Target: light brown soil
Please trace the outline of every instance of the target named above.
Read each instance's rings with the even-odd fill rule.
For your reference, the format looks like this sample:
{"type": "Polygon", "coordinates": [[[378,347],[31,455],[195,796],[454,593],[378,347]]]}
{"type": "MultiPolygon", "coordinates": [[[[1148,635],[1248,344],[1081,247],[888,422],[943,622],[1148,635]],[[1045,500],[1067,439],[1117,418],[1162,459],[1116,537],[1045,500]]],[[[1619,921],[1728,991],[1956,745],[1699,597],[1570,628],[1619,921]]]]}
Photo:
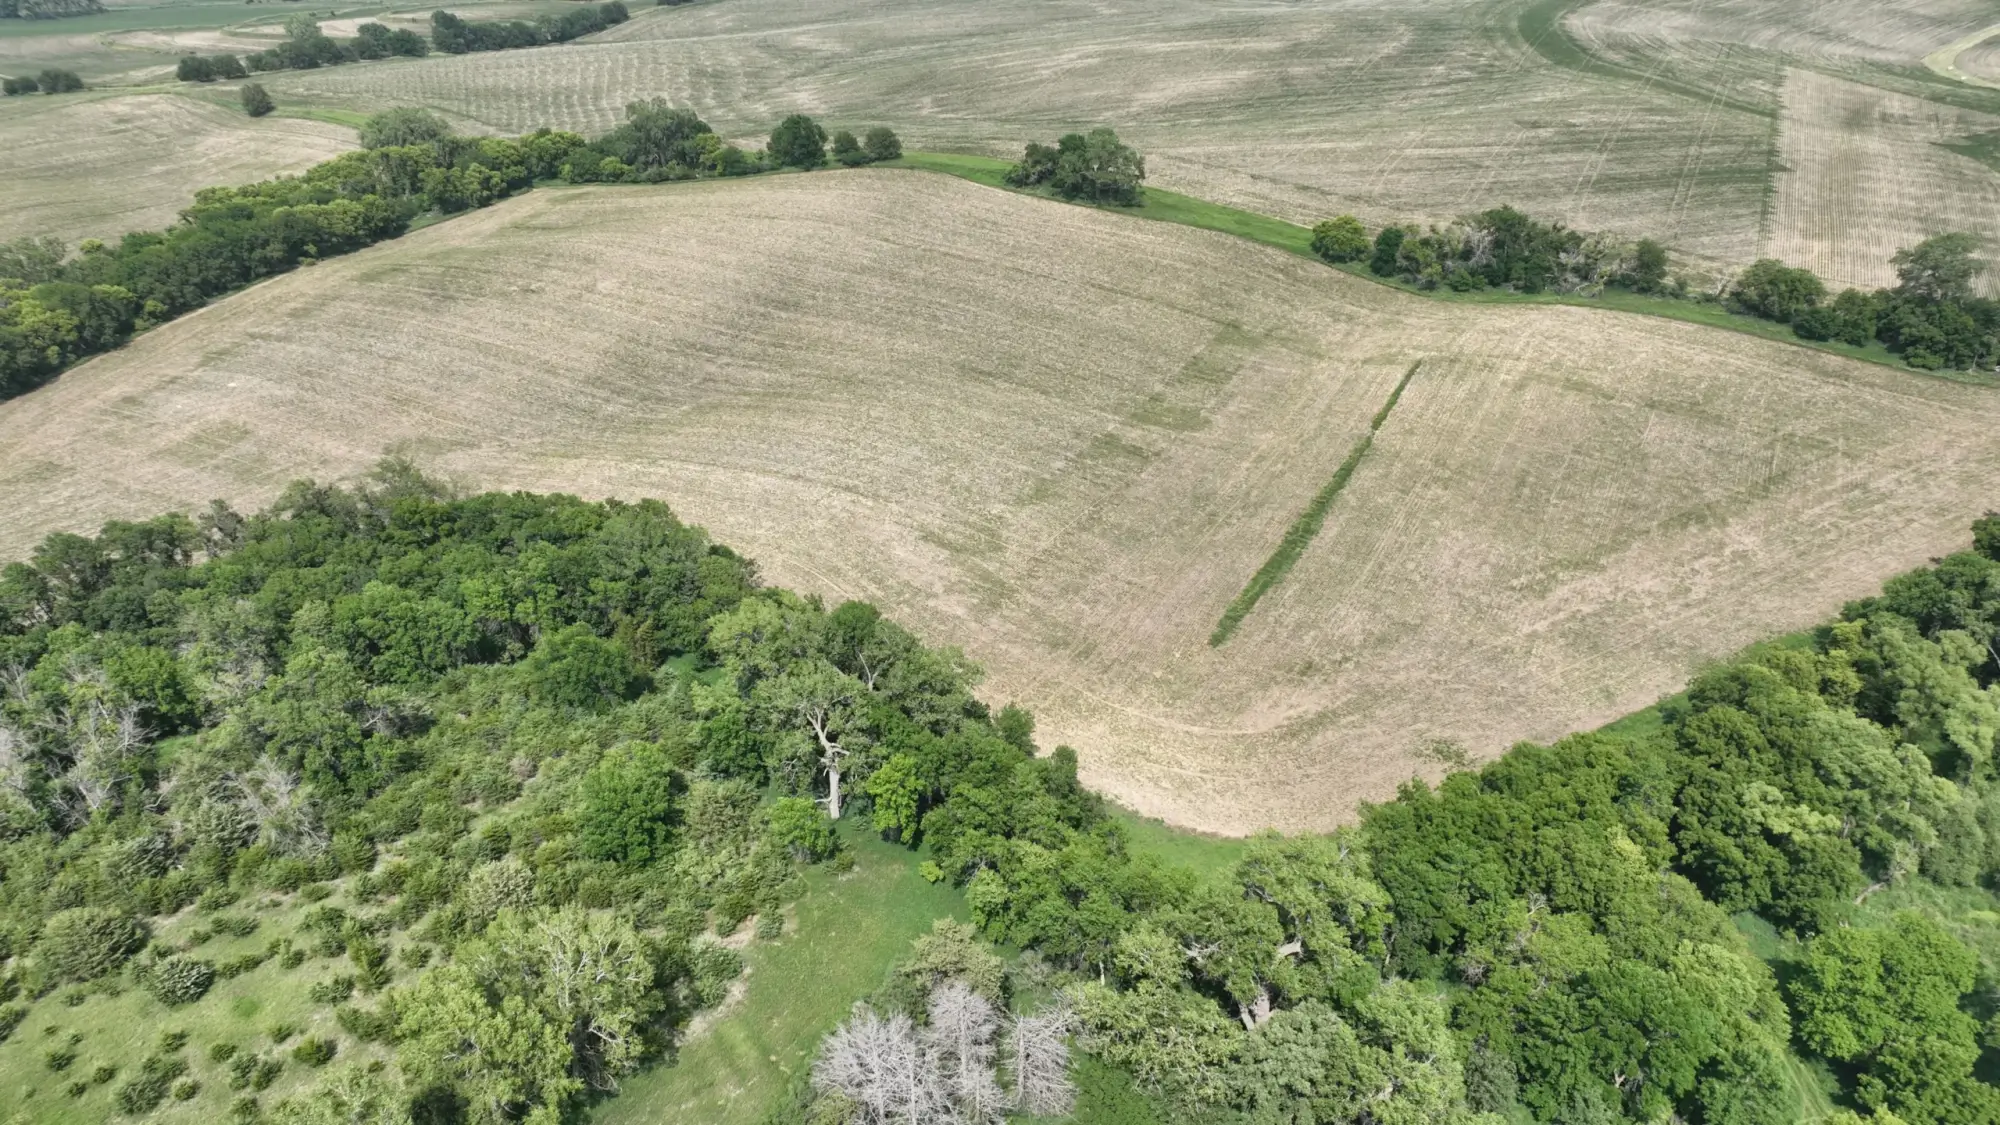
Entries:
{"type": "Polygon", "coordinates": [[[774,582],[877,602],[932,641],[960,644],[990,671],[984,694],[1034,706],[1044,743],[1076,745],[1089,781],[1143,812],[1211,831],[1329,826],[1428,766],[1411,753],[1427,737],[1455,737],[1480,754],[1599,723],[1673,691],[1699,662],[1822,618],[1891,574],[1956,547],[2000,486],[1999,394],[1694,326],[1580,309],[1449,305],[1409,297],[1231,237],[1014,196],[923,173],[864,171],[652,188],[547,190],[256,287],[0,407],[0,555],[18,556],[45,532],[227,499],[256,506],[294,476],[349,477],[392,450],[475,485],[659,498],[760,560],[774,582]],[[1205,645],[1214,621],[1342,458],[1400,375],[1424,363],[1300,564],[1220,651],[1205,645]]]}

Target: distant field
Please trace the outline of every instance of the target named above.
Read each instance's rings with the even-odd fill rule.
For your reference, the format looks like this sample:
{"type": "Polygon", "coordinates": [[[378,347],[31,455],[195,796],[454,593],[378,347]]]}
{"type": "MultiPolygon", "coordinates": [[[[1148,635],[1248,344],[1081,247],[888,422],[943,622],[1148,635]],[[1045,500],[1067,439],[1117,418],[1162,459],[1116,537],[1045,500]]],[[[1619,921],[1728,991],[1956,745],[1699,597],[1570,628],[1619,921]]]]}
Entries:
{"type": "Polygon", "coordinates": [[[1784,170],[1777,179],[1771,236],[1764,253],[1816,271],[1834,288],[1890,286],[1897,282],[1888,258],[1897,250],[1944,231],[1969,231],[1987,237],[1990,257],[2000,236],[2000,182],[1993,169],[1941,146],[1964,137],[2000,131],[1999,119],[1799,69],[1787,74],[1780,148],[1784,170]]]}
{"type": "Polygon", "coordinates": [[[599,132],[619,120],[626,102],[653,94],[695,107],[726,133],[758,138],[788,112],[807,112],[841,125],[890,123],[915,147],[1013,155],[1026,140],[1094,124],[1112,124],[1145,151],[1156,183],[1304,222],[1347,209],[1374,222],[1447,219],[1467,209],[1511,201],[1585,226],[1662,235],[1701,261],[1745,261],[1754,251],[1771,162],[1772,93],[1757,114],[1551,63],[1520,35],[1521,1],[1451,0],[1415,5],[1353,0],[1301,5],[1263,0],[1220,6],[1201,0],[1034,0],[1004,5],[970,5],[951,0],[719,0],[680,8],[647,10],[601,38],[559,49],[431,59],[415,65],[308,72],[273,79],[280,96],[349,110],[426,103],[507,133],[547,125],[599,132]]]}
{"type": "Polygon", "coordinates": [[[112,240],[129,231],[163,227],[192,202],[194,191],[208,186],[246,182],[304,168],[354,146],[354,131],[340,126],[288,118],[253,119],[233,109],[174,94],[100,98],[84,94],[0,99],[0,152],[6,153],[5,202],[0,207],[0,242],[24,235],[54,235],[72,242],[88,236],[112,240]]]}
{"type": "Polygon", "coordinates": [[[472,484],[665,498],[791,586],[878,602],[935,641],[959,643],[990,670],[988,697],[1034,705],[1044,742],[1077,745],[1090,781],[1141,812],[1212,831],[1331,825],[1427,765],[1411,754],[1425,738],[1456,737],[1479,754],[1607,721],[1676,688],[1697,662],[1817,620],[1893,573],[1954,547],[2000,485],[1999,394],[1684,324],[1575,308],[1450,305],[1411,297],[1224,235],[1039,201],[923,173],[880,170],[654,188],[545,190],[253,288],[0,408],[0,555],[17,556],[45,532],[226,498],[256,505],[295,476],[341,477],[394,450],[472,484]],[[1297,566],[1221,649],[1205,643],[1218,617],[1417,359],[1423,364],[1297,566]]]}

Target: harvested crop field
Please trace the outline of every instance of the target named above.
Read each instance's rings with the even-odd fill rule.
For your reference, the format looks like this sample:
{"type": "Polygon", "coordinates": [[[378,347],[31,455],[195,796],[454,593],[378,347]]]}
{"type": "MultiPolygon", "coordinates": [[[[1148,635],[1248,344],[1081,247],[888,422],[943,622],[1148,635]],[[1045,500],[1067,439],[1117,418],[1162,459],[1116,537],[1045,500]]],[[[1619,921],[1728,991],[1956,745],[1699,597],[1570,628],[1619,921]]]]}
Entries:
{"type": "Polygon", "coordinates": [[[1555,66],[1521,36],[1522,3],[1457,0],[1415,5],[1374,0],[1216,5],[1203,0],[1034,0],[1004,5],[969,5],[953,0],[763,0],[648,9],[604,35],[570,46],[272,75],[278,98],[360,111],[422,103],[506,133],[551,126],[596,133],[615,125],[628,101],[655,95],[695,108],[727,135],[758,139],[789,112],[807,112],[835,126],[892,125],[912,148],[1015,156],[1025,141],[1107,123],[1145,152],[1154,183],[1305,223],[1348,210],[1374,223],[1442,220],[1509,201],[1582,227],[1660,236],[1702,263],[1750,260],[1770,172],[1772,93],[1760,113],[1619,78],[1555,66]]]}
{"type": "Polygon", "coordinates": [[[1764,253],[1815,271],[1834,289],[1852,286],[1865,289],[1896,284],[1889,259],[1897,250],[1946,231],[1968,231],[1988,238],[1988,255],[2000,229],[2000,180],[1984,165],[1942,145],[2000,129],[2000,118],[1948,107],[1801,69],[1788,72],[1779,147],[1784,170],[1777,179],[1771,236],[1764,253]]]}
{"type": "Polygon", "coordinates": [[[54,235],[73,242],[86,236],[113,240],[129,231],[157,229],[170,223],[202,187],[247,182],[302,169],[355,146],[353,130],[336,125],[286,118],[252,119],[234,110],[176,94],[114,97],[77,96],[10,98],[0,103],[0,150],[8,153],[6,204],[0,207],[0,242],[26,235],[54,235]]]}
{"type": "Polygon", "coordinates": [[[1090,782],[1142,810],[1211,831],[1328,826],[1427,766],[1411,753],[1427,738],[1458,738],[1478,754],[1600,723],[1672,691],[1699,661],[1818,619],[1889,575],[1956,546],[2000,485],[2000,394],[1685,324],[1576,308],[1445,304],[1414,298],[1224,235],[1030,199],[924,173],[872,170],[646,188],[546,190],[263,284],[0,407],[0,550],[15,557],[46,532],[225,498],[255,506],[294,476],[344,477],[394,450],[471,485],[664,498],[790,586],[876,601],[934,641],[958,643],[989,670],[986,695],[1033,705],[1044,742],[1077,745],[1090,782]],[[1220,649],[1206,643],[1218,618],[1416,362],[1422,363],[1296,567],[1220,649]]]}

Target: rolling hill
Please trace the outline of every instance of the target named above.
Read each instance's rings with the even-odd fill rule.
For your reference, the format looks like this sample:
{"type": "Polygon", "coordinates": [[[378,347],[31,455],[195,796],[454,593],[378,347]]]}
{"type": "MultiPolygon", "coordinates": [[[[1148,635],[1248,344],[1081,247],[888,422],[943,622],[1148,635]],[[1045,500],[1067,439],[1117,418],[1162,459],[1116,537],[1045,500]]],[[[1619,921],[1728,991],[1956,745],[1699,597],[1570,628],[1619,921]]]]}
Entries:
{"type": "Polygon", "coordinates": [[[987,667],[987,697],[1033,704],[1043,743],[1078,746],[1089,782],[1141,810],[1216,832],[1328,826],[1430,764],[1413,754],[1429,738],[1457,738],[1479,755],[1603,722],[1674,690],[1697,663],[1819,618],[1928,556],[1953,550],[2000,483],[1997,393],[1691,325],[1596,310],[1428,302],[1224,235],[1047,202],[914,171],[867,170],[650,187],[543,190],[251,288],[0,407],[0,552],[18,557],[46,532],[226,499],[260,505],[293,477],[341,478],[394,451],[471,485],[659,498],[759,559],[771,579],[836,598],[867,598],[987,667]],[[1207,643],[1218,618],[1409,374],[1408,384],[1296,567],[1220,648],[1207,643]]]}

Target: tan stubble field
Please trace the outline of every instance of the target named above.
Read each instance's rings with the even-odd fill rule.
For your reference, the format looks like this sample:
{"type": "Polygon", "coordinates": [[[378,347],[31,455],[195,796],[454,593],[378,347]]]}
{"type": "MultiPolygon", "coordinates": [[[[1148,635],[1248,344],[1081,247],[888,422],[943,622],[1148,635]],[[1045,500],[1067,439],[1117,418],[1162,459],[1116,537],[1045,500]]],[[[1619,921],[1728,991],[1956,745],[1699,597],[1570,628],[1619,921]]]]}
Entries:
{"type": "Polygon", "coordinates": [[[1414,299],[1227,236],[1036,201],[922,173],[870,171],[651,188],[547,190],[267,283],[160,330],[0,410],[0,552],[17,557],[45,532],[226,498],[255,506],[295,475],[350,476],[392,450],[472,485],[664,498],[790,586],[876,601],[934,641],[960,644],[990,671],[985,694],[1034,706],[1045,744],[1076,744],[1091,782],[1139,809],[1208,831],[1326,827],[1428,766],[1411,754],[1426,738],[1455,737],[1481,755],[1602,722],[1672,691],[1699,661],[1820,618],[1897,571],[1955,547],[2000,484],[2000,395],[1689,325],[1577,309],[1457,306],[1414,299]],[[1342,458],[1400,375],[1423,365],[1302,562],[1221,650],[1205,644],[1218,615],[1342,458]]]}

